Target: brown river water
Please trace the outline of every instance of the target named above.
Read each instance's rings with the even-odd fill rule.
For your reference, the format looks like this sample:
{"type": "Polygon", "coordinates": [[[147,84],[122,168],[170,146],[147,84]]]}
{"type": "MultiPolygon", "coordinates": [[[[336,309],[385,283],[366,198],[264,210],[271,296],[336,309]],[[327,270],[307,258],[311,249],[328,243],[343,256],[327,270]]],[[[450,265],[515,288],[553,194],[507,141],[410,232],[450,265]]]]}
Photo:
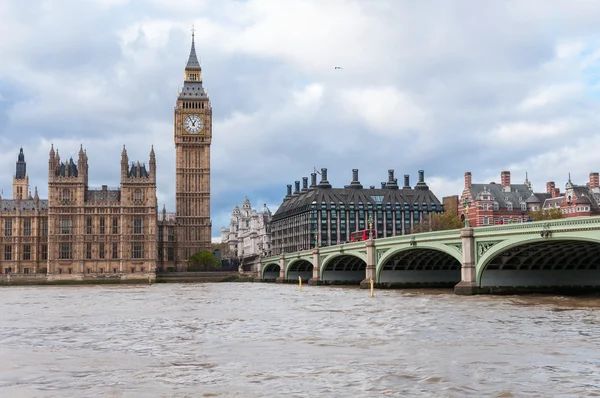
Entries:
{"type": "Polygon", "coordinates": [[[380,397],[600,397],[600,298],[549,296],[454,296],[450,290],[376,290],[372,299],[368,291],[352,287],[320,287],[255,283],[224,283],[216,284],[166,284],[130,286],[0,287],[0,397],[380,397]]]}

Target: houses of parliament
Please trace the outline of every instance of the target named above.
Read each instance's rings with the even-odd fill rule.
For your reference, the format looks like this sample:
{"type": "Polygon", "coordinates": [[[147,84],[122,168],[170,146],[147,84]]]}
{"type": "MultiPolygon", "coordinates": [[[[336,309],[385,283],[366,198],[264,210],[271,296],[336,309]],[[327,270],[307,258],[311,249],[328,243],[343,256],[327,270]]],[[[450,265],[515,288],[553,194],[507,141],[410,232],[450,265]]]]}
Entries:
{"type": "Polygon", "coordinates": [[[129,160],[125,145],[121,153],[120,186],[110,190],[106,184],[97,190],[88,188],[88,155],[81,145],[76,162],[73,158],[61,160],[58,149],[50,148],[48,164],[48,199],[40,199],[36,187],[32,196],[26,168],[25,153],[22,148],[18,154],[13,182],[13,199],[0,198],[0,274],[47,274],[47,278],[52,280],[85,279],[112,276],[123,279],[153,278],[157,271],[186,271],[188,257],[200,250],[209,248],[211,240],[210,201],[210,149],[212,133],[212,107],[202,82],[202,69],[196,54],[193,33],[191,49],[184,73],[184,85],[178,94],[174,112],[174,139],[176,154],[176,213],[168,213],[158,209],[156,193],[156,162],[154,149],[150,147],[148,164],[129,160]]]}

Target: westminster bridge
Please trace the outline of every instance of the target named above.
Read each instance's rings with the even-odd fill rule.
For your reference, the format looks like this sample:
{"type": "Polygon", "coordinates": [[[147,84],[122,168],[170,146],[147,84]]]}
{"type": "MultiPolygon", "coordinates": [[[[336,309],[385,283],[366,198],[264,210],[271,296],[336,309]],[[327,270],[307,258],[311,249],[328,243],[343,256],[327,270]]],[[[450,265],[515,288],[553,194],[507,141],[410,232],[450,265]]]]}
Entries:
{"type": "Polygon", "coordinates": [[[317,248],[263,258],[261,262],[261,278],[266,281],[289,282],[298,282],[299,278],[310,285],[327,284],[359,284],[364,288],[369,287],[371,279],[377,288],[429,287],[454,286],[455,293],[460,294],[541,291],[600,291],[600,217],[580,217],[563,219],[441,231],[382,238],[317,248]]]}

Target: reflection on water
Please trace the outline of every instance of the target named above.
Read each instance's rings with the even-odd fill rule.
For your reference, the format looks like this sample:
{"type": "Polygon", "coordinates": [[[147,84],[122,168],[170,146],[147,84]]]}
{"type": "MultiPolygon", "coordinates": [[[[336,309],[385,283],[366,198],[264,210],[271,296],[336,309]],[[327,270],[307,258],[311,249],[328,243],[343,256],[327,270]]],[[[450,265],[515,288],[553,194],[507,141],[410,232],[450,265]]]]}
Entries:
{"type": "Polygon", "coordinates": [[[282,397],[344,397],[403,396],[443,397],[600,396],[600,299],[544,296],[454,296],[450,290],[382,290],[370,299],[368,291],[355,288],[304,286],[302,292],[295,285],[222,283],[218,284],[161,284],[150,286],[13,287],[0,289],[0,362],[0,392],[3,397],[69,397],[92,396],[125,397],[282,397]]]}

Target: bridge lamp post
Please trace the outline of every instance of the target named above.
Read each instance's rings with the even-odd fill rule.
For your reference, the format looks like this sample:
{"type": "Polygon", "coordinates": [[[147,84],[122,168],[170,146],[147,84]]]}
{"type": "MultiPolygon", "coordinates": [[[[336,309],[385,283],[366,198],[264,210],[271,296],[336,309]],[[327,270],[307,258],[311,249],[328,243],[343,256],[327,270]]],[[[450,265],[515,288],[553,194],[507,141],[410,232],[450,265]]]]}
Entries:
{"type": "Polygon", "coordinates": [[[463,199],[463,205],[465,213],[465,227],[470,227],[469,215],[469,211],[470,203],[468,196],[463,199]]]}
{"type": "Polygon", "coordinates": [[[373,225],[373,219],[372,214],[370,214],[368,219],[369,229],[369,239],[373,239],[373,229],[372,231],[373,225]]]}

